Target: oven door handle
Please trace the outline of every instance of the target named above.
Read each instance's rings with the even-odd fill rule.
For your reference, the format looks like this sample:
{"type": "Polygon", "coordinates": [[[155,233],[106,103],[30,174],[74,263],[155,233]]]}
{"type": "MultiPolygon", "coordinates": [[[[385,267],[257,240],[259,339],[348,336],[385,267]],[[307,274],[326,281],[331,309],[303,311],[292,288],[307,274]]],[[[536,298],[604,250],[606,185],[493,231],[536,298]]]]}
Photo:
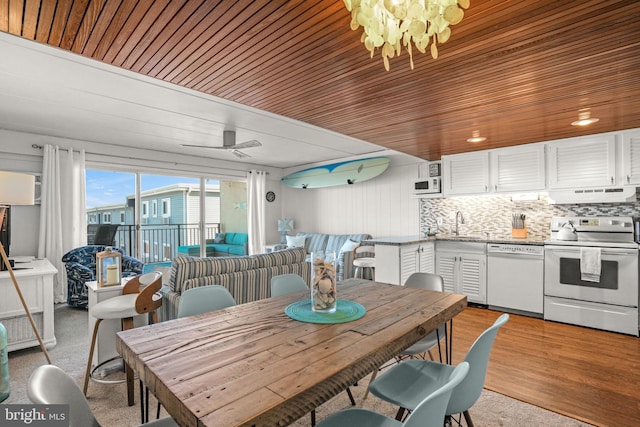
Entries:
{"type": "MultiPolygon", "coordinates": [[[[637,249],[625,249],[605,248],[601,248],[601,254],[604,255],[632,256],[638,256],[639,252],[637,249]]],[[[577,256],[579,256],[580,250],[580,246],[559,246],[556,245],[552,246],[545,246],[545,252],[552,252],[561,251],[565,252],[568,251],[576,253],[577,256]]]]}

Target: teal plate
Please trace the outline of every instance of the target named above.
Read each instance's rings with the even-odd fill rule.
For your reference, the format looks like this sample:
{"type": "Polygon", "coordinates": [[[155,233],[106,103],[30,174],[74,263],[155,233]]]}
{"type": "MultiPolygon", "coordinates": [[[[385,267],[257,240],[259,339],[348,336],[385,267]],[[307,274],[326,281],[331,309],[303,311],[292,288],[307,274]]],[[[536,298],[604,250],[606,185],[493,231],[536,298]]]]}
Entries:
{"type": "Polygon", "coordinates": [[[336,311],[333,313],[314,312],[311,307],[311,299],[295,302],[286,307],[284,311],[292,319],[308,323],[331,324],[343,323],[356,320],[364,316],[366,312],[365,307],[356,302],[338,299],[336,311]]]}

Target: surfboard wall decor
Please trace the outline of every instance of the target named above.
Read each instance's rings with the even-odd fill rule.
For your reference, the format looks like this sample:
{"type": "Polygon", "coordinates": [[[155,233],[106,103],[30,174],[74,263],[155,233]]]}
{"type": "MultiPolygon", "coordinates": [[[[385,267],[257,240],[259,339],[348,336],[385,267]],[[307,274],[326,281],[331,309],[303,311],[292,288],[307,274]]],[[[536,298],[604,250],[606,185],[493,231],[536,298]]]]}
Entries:
{"type": "Polygon", "coordinates": [[[374,157],[331,164],[304,169],[288,175],[282,178],[281,181],[284,185],[294,188],[300,188],[304,189],[328,187],[333,186],[354,184],[369,180],[380,175],[388,168],[391,160],[387,157],[374,157]]]}

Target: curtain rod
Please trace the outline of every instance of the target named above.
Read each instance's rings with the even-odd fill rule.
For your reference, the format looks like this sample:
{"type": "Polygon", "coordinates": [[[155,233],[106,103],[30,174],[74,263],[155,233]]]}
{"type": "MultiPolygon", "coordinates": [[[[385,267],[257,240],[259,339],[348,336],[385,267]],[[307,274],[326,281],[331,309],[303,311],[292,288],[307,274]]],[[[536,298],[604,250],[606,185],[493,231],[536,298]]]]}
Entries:
{"type": "MultiPolygon", "coordinates": [[[[240,170],[222,167],[217,167],[217,169],[221,170],[237,172],[245,172],[242,170],[240,170]]],[[[33,143],[31,148],[42,150],[44,146],[33,143]]],[[[81,151],[71,149],[58,147],[59,150],[68,151],[74,151],[79,153],[81,151]]],[[[184,163],[174,163],[176,166],[181,164],[187,166],[201,166],[199,165],[192,165],[184,163]]],[[[108,155],[92,153],[86,153],[90,155],[101,156],[106,156],[108,155]]],[[[124,156],[110,155],[107,157],[117,157],[128,158],[130,157],[124,156]]],[[[258,172],[262,172],[269,176],[269,171],[256,171],[258,172]]],[[[252,170],[247,172],[252,173],[252,170]]]]}

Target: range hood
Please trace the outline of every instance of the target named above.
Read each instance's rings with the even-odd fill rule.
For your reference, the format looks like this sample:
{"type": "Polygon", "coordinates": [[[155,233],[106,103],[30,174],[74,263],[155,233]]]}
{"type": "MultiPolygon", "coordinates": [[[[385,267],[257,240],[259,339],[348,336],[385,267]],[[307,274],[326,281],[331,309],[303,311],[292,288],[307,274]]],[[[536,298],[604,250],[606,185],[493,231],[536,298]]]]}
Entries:
{"type": "Polygon", "coordinates": [[[566,204],[589,203],[597,203],[634,202],[638,200],[637,195],[637,188],[634,186],[621,186],[623,187],[591,188],[586,188],[571,190],[549,190],[549,204],[566,204]]]}

